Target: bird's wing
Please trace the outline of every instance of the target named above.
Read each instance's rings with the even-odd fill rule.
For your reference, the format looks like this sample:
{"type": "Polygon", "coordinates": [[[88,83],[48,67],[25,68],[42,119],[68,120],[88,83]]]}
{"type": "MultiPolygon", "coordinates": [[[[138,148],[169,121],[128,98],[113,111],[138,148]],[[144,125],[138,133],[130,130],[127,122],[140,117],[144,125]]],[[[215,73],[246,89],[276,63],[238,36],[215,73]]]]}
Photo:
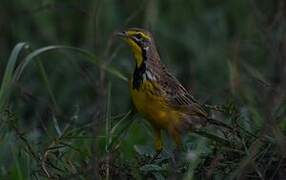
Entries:
{"type": "Polygon", "coordinates": [[[196,99],[185,89],[177,79],[168,72],[165,72],[161,77],[159,84],[160,84],[161,88],[164,92],[163,93],[167,100],[170,105],[181,109],[187,109],[190,114],[192,115],[196,115],[200,116],[207,117],[207,113],[196,99]]]}

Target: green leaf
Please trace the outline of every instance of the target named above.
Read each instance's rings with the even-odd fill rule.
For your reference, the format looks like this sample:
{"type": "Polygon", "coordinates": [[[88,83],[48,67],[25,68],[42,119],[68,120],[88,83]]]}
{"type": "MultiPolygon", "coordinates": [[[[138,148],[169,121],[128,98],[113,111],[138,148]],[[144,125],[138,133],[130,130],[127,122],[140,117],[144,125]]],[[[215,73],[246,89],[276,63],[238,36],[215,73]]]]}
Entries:
{"type": "Polygon", "coordinates": [[[16,45],[12,51],[8,60],[8,62],[1,85],[0,92],[0,112],[2,112],[5,104],[8,98],[11,91],[12,81],[13,74],[16,64],[16,62],[22,50],[27,44],[28,43],[21,42],[16,45]]]}
{"type": "Polygon", "coordinates": [[[154,153],[154,149],[149,146],[138,145],[134,145],[134,148],[137,153],[142,156],[150,156],[150,157],[154,155],[155,151],[154,153]]]}
{"type": "Polygon", "coordinates": [[[69,50],[69,52],[73,52],[78,53],[83,56],[86,57],[86,60],[101,67],[108,72],[125,81],[129,80],[120,72],[115,68],[111,66],[104,66],[102,62],[93,54],[86,50],[79,48],[68,46],[56,45],[52,45],[54,46],[47,46],[36,50],[31,53],[23,60],[23,64],[18,68],[17,69],[16,75],[14,79],[17,80],[19,79],[25,68],[33,59],[43,53],[45,53],[54,50],[69,50]]]}
{"type": "Polygon", "coordinates": [[[164,176],[161,174],[157,172],[152,173],[154,176],[156,180],[165,180],[164,176]]]}
{"type": "Polygon", "coordinates": [[[107,148],[108,150],[113,147],[113,146],[117,141],[118,143],[119,138],[122,137],[125,132],[129,129],[136,118],[135,113],[133,110],[129,110],[124,117],[112,128],[111,132],[113,137],[107,148]],[[118,131],[116,134],[115,131],[118,131]]]}
{"type": "Polygon", "coordinates": [[[155,171],[160,171],[165,170],[163,168],[155,164],[147,164],[145,165],[141,167],[140,166],[140,171],[148,172],[155,171]]]}
{"type": "Polygon", "coordinates": [[[244,68],[247,74],[248,74],[255,80],[263,85],[267,87],[271,87],[271,85],[257,69],[252,67],[246,63],[241,63],[241,64],[244,68]]]}

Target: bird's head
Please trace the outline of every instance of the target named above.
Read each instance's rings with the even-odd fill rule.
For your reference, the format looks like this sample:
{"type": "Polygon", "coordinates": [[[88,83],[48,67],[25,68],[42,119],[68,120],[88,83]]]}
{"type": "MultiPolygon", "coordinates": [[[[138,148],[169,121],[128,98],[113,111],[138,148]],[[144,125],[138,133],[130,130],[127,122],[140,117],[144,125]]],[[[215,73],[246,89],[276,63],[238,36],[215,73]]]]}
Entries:
{"type": "Polygon", "coordinates": [[[151,33],[143,29],[137,28],[131,28],[117,33],[115,34],[119,36],[123,39],[128,43],[132,50],[135,57],[136,63],[137,67],[141,66],[141,65],[146,57],[147,52],[152,49],[153,49],[154,45],[154,42],[151,33]]]}

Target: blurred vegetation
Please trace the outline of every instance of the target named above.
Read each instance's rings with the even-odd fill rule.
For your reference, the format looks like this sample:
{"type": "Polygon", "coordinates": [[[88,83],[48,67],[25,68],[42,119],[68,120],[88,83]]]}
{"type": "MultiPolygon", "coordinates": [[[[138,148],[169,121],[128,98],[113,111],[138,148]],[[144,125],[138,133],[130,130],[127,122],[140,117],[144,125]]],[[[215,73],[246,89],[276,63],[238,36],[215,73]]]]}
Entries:
{"type": "Polygon", "coordinates": [[[238,1],[216,0],[148,0],[144,1],[136,0],[68,0],[64,1],[46,0],[35,1],[29,0],[2,0],[0,8],[0,77],[1,81],[0,102],[0,179],[168,179],[286,179],[286,121],[285,113],[286,107],[285,97],[286,81],[286,2],[282,0],[242,0],[238,1]],[[147,122],[134,112],[128,91],[126,78],[132,73],[134,65],[130,49],[114,37],[112,33],[127,27],[141,27],[149,29],[154,35],[163,61],[182,83],[203,103],[221,106],[225,112],[213,112],[213,116],[223,121],[232,127],[232,131],[217,127],[207,127],[196,133],[188,133],[184,139],[184,149],[181,160],[174,165],[173,158],[174,146],[168,136],[164,135],[165,149],[157,160],[149,162],[154,153],[152,129],[147,122]]]}

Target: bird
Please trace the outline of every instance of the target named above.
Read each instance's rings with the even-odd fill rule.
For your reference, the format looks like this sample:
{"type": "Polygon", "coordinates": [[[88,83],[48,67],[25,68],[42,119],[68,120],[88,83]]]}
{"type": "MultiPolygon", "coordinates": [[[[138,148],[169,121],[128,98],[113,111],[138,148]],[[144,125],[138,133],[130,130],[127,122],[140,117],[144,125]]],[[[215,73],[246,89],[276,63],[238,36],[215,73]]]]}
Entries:
{"type": "Polygon", "coordinates": [[[154,130],[154,135],[155,149],[158,155],[163,150],[163,144],[161,134],[163,130],[168,133],[175,143],[177,149],[182,149],[182,135],[190,131],[207,125],[209,119],[209,114],[205,108],[192,95],[177,79],[162,62],[152,34],[148,30],[140,28],[128,28],[125,30],[116,32],[116,35],[120,37],[130,46],[134,56],[135,64],[135,68],[133,74],[129,79],[129,87],[132,101],[138,112],[150,123],[154,130]]]}

